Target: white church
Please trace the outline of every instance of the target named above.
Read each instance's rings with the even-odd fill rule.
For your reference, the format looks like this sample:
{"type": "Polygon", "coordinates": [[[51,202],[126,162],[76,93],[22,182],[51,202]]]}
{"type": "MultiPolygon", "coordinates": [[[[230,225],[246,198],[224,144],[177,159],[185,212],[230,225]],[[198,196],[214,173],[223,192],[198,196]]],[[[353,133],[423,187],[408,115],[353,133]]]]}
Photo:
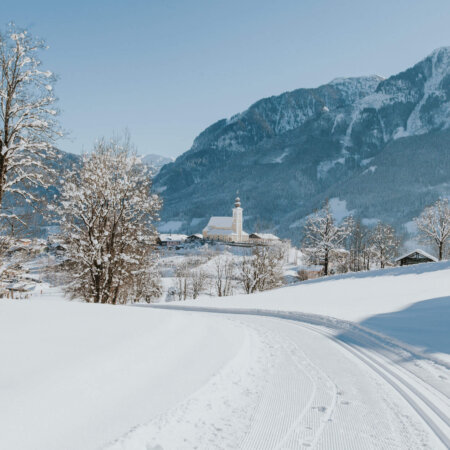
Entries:
{"type": "Polygon", "coordinates": [[[241,207],[240,198],[237,197],[234,205],[232,217],[211,217],[207,225],[203,230],[202,234],[204,239],[219,240],[230,242],[247,242],[249,239],[249,235],[243,229],[243,210],[241,207]]]}

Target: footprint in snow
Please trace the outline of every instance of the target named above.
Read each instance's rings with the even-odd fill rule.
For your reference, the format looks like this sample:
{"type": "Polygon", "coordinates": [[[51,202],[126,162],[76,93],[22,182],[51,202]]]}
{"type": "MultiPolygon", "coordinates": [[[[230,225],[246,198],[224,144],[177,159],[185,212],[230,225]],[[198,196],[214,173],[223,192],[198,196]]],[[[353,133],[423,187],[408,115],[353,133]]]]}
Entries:
{"type": "Polygon", "coordinates": [[[312,407],[312,409],[316,409],[319,411],[317,412],[325,413],[327,410],[327,408],[323,406],[314,406],[316,407],[312,407]]]}

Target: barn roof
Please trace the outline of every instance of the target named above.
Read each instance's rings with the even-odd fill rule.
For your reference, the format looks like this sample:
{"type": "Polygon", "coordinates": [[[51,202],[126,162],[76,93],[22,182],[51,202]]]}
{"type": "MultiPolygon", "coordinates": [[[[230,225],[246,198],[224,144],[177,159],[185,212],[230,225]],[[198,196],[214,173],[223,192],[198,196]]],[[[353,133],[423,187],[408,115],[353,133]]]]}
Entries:
{"type": "Polygon", "coordinates": [[[420,249],[416,249],[414,250],[409,252],[401,256],[394,261],[399,261],[414,254],[414,253],[418,253],[423,256],[433,261],[437,262],[438,260],[437,258],[420,249]]]}
{"type": "Polygon", "coordinates": [[[192,234],[188,236],[188,239],[195,239],[193,238],[203,239],[203,235],[199,233],[194,233],[196,234],[192,234]]]}

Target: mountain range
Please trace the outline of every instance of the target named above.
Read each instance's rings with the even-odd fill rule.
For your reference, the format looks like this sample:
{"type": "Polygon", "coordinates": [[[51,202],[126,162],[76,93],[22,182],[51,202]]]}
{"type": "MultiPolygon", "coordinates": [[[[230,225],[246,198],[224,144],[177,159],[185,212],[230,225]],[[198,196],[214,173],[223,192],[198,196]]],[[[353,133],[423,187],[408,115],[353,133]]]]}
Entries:
{"type": "Polygon", "coordinates": [[[369,224],[380,220],[393,224],[400,231],[411,231],[411,221],[425,206],[439,197],[450,195],[450,46],[436,50],[409,69],[385,79],[377,75],[337,79],[316,88],[300,89],[257,101],[245,111],[215,123],[200,133],[189,150],[161,168],[154,181],[155,187],[163,196],[162,226],[173,231],[199,232],[212,215],[229,215],[238,191],[244,210],[244,229],[276,232],[280,236],[299,241],[305,217],[329,198],[337,217],[350,213],[369,224]]]}
{"type": "Polygon", "coordinates": [[[170,157],[166,157],[161,155],[155,154],[149,154],[142,157],[142,162],[146,164],[151,167],[154,173],[155,176],[164,165],[174,161],[174,159],[170,157]]]}

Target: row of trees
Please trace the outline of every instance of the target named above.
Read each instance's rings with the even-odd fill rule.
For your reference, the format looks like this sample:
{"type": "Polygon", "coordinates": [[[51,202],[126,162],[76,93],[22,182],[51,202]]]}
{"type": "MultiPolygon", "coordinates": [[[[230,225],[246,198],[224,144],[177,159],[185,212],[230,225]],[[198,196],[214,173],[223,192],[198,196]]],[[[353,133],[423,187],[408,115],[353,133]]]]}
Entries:
{"type": "MultiPolygon", "coordinates": [[[[157,272],[155,244],[156,232],[154,227],[161,205],[161,199],[151,191],[151,174],[135,155],[128,138],[99,141],[90,155],[84,155],[79,169],[67,173],[61,187],[61,203],[53,210],[58,214],[62,233],[68,247],[68,258],[64,267],[69,278],[68,291],[73,296],[82,296],[86,301],[102,303],[123,303],[127,301],[149,300],[162,292],[157,272]]],[[[63,134],[56,119],[58,112],[54,105],[56,98],[53,93],[54,75],[43,68],[38,53],[45,48],[44,42],[33,38],[26,32],[12,25],[0,37],[0,216],[2,224],[24,223],[14,206],[18,202],[33,203],[39,200],[32,189],[48,186],[54,173],[49,163],[59,155],[55,149],[55,140],[63,134]]],[[[323,265],[325,274],[329,273],[331,265],[344,264],[352,270],[368,269],[374,260],[381,268],[390,262],[400,243],[389,225],[379,223],[371,230],[351,218],[347,218],[341,225],[335,222],[327,202],[322,209],[308,218],[305,227],[304,252],[310,260],[323,265]]],[[[218,263],[215,281],[217,296],[229,295],[232,288],[231,279],[236,276],[247,294],[280,286],[282,280],[281,265],[282,258],[275,248],[257,247],[253,254],[243,258],[238,265],[227,262],[218,263]]],[[[427,209],[415,220],[419,231],[426,242],[436,246],[440,260],[444,257],[450,233],[448,200],[441,200],[427,209]]],[[[188,281],[194,297],[203,290],[204,274],[199,270],[188,281]]],[[[179,286],[179,292],[187,292],[188,282],[179,286]]]]}
{"type": "Polygon", "coordinates": [[[213,257],[213,268],[209,271],[205,269],[205,262],[198,258],[187,259],[178,265],[175,270],[175,284],[172,295],[179,300],[185,300],[189,298],[195,299],[202,293],[208,291],[219,297],[232,295],[236,290],[243,291],[247,294],[276,288],[283,284],[283,266],[286,256],[286,247],[282,244],[271,246],[258,246],[253,248],[250,254],[239,257],[227,254],[220,254],[213,257]]]}
{"type": "MultiPolygon", "coordinates": [[[[390,263],[397,254],[400,244],[400,240],[393,227],[380,221],[373,228],[363,225],[360,220],[355,220],[351,215],[338,224],[334,217],[327,200],[322,208],[307,218],[303,231],[304,235],[302,250],[309,263],[322,265],[324,275],[329,275],[331,266],[340,271],[352,271],[369,270],[372,263],[382,268],[390,263]]],[[[426,207],[420,216],[415,219],[421,243],[434,247],[440,261],[445,256],[450,235],[450,211],[448,199],[439,199],[433,205],[426,207]]]]}

